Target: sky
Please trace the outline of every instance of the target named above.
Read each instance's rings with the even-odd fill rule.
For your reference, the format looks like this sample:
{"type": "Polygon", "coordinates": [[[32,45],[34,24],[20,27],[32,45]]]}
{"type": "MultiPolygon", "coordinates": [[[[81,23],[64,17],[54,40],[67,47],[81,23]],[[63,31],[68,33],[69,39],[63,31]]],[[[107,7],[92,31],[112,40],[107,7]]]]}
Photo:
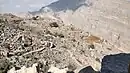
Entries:
{"type": "Polygon", "coordinates": [[[58,1],[56,0],[0,0],[0,12],[23,12],[34,11],[38,10],[42,7],[51,3],[55,1],[58,1]]]}

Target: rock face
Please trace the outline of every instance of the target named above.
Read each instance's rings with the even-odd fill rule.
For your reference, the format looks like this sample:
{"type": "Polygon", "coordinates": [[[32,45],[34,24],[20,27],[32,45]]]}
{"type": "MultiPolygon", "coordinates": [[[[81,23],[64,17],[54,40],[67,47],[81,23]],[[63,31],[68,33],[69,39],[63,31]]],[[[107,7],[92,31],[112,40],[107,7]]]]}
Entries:
{"type": "Polygon", "coordinates": [[[121,54],[112,55],[108,55],[103,58],[102,62],[101,73],[128,73],[128,69],[130,61],[130,54],[121,53],[121,54]]]}

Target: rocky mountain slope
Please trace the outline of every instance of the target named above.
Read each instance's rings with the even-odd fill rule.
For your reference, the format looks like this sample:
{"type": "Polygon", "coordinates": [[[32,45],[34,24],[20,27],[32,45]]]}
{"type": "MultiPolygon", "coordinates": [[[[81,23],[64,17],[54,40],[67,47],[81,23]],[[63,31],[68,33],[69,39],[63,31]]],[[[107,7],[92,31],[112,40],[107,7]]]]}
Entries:
{"type": "MultiPolygon", "coordinates": [[[[74,27],[74,25],[65,25],[62,21],[57,19],[57,20],[50,18],[44,17],[35,16],[37,17],[27,18],[23,18],[10,14],[1,14],[0,17],[0,66],[0,72],[2,73],[6,73],[9,69],[13,70],[15,70],[10,68],[15,67],[16,70],[18,70],[24,66],[28,68],[29,67],[31,67],[34,63],[38,63],[38,72],[42,73],[46,73],[49,69],[53,64],[53,66],[61,69],[68,68],[68,71],[73,71],[76,73],[82,68],[91,66],[93,69],[91,70],[100,71],[102,59],[105,55],[123,53],[119,49],[113,48],[110,47],[114,45],[112,45],[106,40],[98,36],[93,35],[89,32],[86,32],[78,28],[74,27]]],[[[12,72],[7,72],[10,73],[12,72]]]]}
{"type": "Polygon", "coordinates": [[[128,73],[128,69],[130,54],[128,54],[130,51],[129,46],[130,48],[130,33],[129,35],[130,27],[130,13],[129,15],[130,9],[130,2],[126,0],[70,0],[59,0],[55,2],[42,8],[38,11],[26,13],[5,14],[0,14],[0,73],[57,73],[128,73]]]}
{"type": "Polygon", "coordinates": [[[52,3],[51,4],[46,6],[42,8],[37,12],[32,13],[34,14],[34,15],[38,13],[38,14],[42,13],[41,14],[48,13],[56,17],[62,19],[64,23],[69,25],[72,24],[77,27],[84,30],[84,31],[88,31],[97,36],[98,36],[102,37],[110,42],[111,42],[111,44],[115,45],[114,48],[116,48],[124,52],[130,52],[130,48],[129,50],[130,44],[130,36],[128,33],[130,30],[130,10],[130,1],[126,0],[81,0],[73,1],[63,0],[59,0],[59,1],[52,3]]]}

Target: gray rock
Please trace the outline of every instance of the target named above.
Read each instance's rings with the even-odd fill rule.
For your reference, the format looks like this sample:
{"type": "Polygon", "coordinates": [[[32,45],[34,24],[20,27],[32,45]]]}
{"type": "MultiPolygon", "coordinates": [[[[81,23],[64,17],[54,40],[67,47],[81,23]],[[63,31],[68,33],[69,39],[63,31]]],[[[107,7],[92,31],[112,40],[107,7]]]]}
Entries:
{"type": "Polygon", "coordinates": [[[130,62],[130,54],[120,53],[121,54],[112,55],[108,55],[103,58],[102,61],[101,73],[128,73],[128,65],[130,62]]]}
{"type": "Polygon", "coordinates": [[[78,73],[96,73],[94,69],[90,66],[89,66],[87,67],[86,67],[80,70],[78,73]]]}

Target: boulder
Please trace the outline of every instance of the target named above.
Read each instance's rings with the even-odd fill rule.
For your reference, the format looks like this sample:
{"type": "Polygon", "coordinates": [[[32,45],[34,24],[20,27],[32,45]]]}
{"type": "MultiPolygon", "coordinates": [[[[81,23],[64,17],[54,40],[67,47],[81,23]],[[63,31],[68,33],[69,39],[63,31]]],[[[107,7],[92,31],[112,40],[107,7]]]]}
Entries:
{"type": "Polygon", "coordinates": [[[102,60],[102,62],[101,73],[128,73],[128,68],[130,61],[130,54],[120,53],[121,54],[109,55],[105,56],[102,60]]]}

